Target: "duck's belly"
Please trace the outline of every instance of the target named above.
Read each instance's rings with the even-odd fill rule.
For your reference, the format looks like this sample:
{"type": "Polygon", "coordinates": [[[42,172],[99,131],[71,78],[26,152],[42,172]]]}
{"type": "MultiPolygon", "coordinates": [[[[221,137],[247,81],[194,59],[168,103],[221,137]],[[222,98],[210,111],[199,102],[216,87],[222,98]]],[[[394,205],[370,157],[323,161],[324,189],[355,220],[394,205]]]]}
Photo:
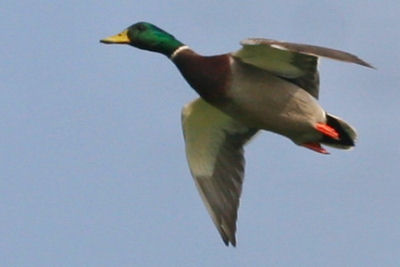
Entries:
{"type": "Polygon", "coordinates": [[[242,66],[237,66],[233,68],[233,74],[230,89],[227,94],[230,103],[222,108],[226,113],[249,127],[253,127],[270,131],[287,136],[295,142],[299,143],[311,141],[319,139],[322,135],[315,130],[315,123],[326,121],[325,112],[314,97],[301,88],[293,84],[268,73],[254,68],[249,69],[242,66]]]}

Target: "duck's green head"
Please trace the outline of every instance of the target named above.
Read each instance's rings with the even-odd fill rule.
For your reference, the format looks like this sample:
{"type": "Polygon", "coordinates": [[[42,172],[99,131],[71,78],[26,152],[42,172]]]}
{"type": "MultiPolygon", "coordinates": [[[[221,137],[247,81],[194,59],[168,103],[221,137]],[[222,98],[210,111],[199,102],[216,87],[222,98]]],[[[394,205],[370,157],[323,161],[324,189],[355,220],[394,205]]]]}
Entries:
{"type": "Polygon", "coordinates": [[[169,57],[176,49],[183,45],[180,41],[176,40],[174,36],[168,33],[154,25],[150,23],[144,22],[139,22],[129,27],[120,33],[116,35],[100,40],[100,42],[107,44],[127,44],[141,49],[158,52],[163,54],[169,57]]]}

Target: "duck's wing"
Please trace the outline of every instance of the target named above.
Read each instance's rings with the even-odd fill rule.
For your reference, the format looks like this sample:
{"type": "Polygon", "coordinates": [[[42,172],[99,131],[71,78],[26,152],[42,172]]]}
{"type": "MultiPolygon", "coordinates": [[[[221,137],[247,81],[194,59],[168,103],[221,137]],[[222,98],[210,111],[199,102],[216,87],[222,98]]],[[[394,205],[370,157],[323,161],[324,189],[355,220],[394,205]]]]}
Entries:
{"type": "Polygon", "coordinates": [[[186,148],[186,153],[190,169],[198,190],[207,209],[222,238],[226,245],[230,243],[235,246],[236,242],[235,238],[237,214],[243,181],[245,164],[243,146],[257,131],[246,127],[199,98],[185,106],[182,111],[182,124],[186,148]]]}
{"type": "Polygon", "coordinates": [[[268,39],[255,38],[243,40],[241,43],[243,47],[236,52],[232,53],[232,56],[239,59],[243,62],[268,71],[276,75],[289,80],[303,88],[318,99],[319,84],[319,80],[317,68],[318,61],[318,57],[325,57],[346,62],[354,63],[368,67],[373,66],[354,55],[349,53],[333,49],[317,46],[284,42],[268,39]]]}

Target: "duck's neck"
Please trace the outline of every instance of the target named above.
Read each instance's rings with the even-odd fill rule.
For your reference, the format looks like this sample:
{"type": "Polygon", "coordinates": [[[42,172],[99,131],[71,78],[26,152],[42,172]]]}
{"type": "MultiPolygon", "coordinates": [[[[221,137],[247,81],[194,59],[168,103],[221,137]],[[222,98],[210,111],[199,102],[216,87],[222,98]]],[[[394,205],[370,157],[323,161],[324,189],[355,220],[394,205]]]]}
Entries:
{"type": "Polygon", "coordinates": [[[137,41],[132,45],[140,49],[151,51],[155,52],[160,53],[170,58],[174,53],[176,51],[181,47],[184,47],[185,45],[179,41],[175,39],[172,35],[164,35],[167,37],[157,39],[153,42],[145,42],[137,41]]]}
{"type": "Polygon", "coordinates": [[[211,56],[205,57],[196,53],[187,46],[181,46],[171,54],[171,60],[173,61],[189,84],[197,91],[197,93],[207,101],[211,103],[218,103],[226,99],[226,92],[229,87],[231,78],[230,63],[230,59],[228,55],[211,56]]]}

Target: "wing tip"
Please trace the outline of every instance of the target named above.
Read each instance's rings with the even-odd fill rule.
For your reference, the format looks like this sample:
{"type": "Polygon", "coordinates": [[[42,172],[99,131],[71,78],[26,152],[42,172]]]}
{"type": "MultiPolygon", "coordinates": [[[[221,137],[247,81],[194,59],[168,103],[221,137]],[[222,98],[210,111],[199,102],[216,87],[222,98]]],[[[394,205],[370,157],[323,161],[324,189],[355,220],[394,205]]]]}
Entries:
{"type": "Polygon", "coordinates": [[[236,223],[234,223],[234,225],[235,226],[226,228],[226,225],[222,224],[218,227],[217,228],[225,245],[227,246],[231,245],[234,247],[236,247],[236,238],[235,234],[236,230],[236,223]]]}
{"type": "Polygon", "coordinates": [[[230,236],[232,237],[225,236],[221,234],[222,238],[223,241],[226,246],[229,247],[229,245],[233,245],[231,246],[236,247],[236,240],[235,236],[230,236]]]}
{"type": "MultiPolygon", "coordinates": [[[[367,62],[355,55],[347,52],[343,52],[347,54],[348,54],[349,60],[343,60],[352,63],[353,63],[366,67],[374,69],[376,69],[373,65],[367,62]]],[[[339,52],[341,52],[340,50],[339,52]]]]}
{"type": "Polygon", "coordinates": [[[369,63],[363,60],[359,59],[359,60],[358,64],[366,67],[371,68],[376,70],[377,68],[369,63]]]}

